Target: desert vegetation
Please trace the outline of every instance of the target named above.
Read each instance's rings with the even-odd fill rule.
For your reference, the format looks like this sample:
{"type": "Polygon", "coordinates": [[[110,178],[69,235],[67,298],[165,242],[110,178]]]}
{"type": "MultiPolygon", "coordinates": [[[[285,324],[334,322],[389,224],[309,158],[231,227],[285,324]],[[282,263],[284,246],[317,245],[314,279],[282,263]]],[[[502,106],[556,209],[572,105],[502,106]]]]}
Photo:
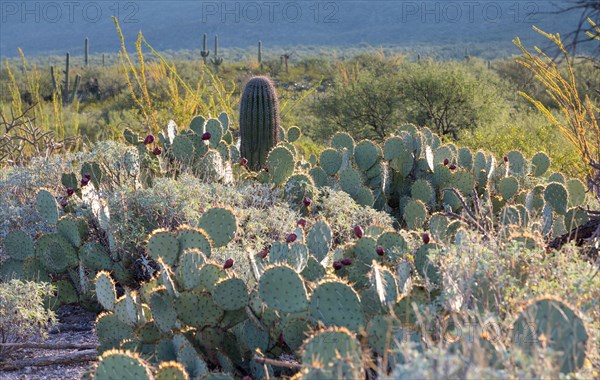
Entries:
{"type": "MultiPolygon", "coordinates": [[[[270,58],[260,42],[252,59],[229,61],[219,50],[219,40],[204,37],[201,56],[177,60],[157,51],[141,32],[132,52],[115,18],[121,45],[119,56],[101,64],[86,53],[84,57],[65,56],[62,66],[48,67],[24,57],[6,61],[2,71],[0,109],[0,371],[8,375],[26,366],[86,363],[79,377],[99,379],[248,379],[598,378],[600,369],[600,279],[598,261],[600,178],[600,77],[595,59],[571,56],[558,35],[539,31],[559,51],[560,59],[517,38],[513,41],[520,56],[489,61],[470,56],[451,62],[368,50],[346,58],[283,55],[270,58]],[[96,315],[93,330],[98,343],[60,346],[79,350],[55,359],[19,359],[20,350],[44,346],[48,328],[57,324],[56,314],[67,305],[76,305],[96,315]]],[[[600,30],[591,19],[590,39],[598,36],[600,30]]]]}

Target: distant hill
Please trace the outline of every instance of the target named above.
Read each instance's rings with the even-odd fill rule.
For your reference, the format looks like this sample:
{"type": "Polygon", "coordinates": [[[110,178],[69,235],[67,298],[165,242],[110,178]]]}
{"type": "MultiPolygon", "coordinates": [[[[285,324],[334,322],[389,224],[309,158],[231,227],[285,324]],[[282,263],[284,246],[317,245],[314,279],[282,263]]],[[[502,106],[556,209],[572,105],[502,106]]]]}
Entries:
{"type": "Polygon", "coordinates": [[[549,32],[566,33],[574,28],[580,15],[576,13],[555,15],[547,12],[556,10],[550,1],[406,1],[402,0],[380,1],[182,1],[88,1],[66,2],[42,1],[4,1],[0,2],[0,57],[5,58],[18,56],[17,48],[21,47],[27,56],[59,54],[69,51],[74,55],[83,55],[83,39],[88,36],[92,53],[119,51],[119,40],[110,15],[117,15],[128,41],[133,43],[140,29],[148,41],[158,50],[197,49],[201,47],[203,33],[209,34],[209,49],[213,48],[213,36],[218,33],[221,46],[243,48],[255,45],[261,39],[265,47],[308,46],[373,46],[384,45],[401,46],[490,44],[490,50],[517,52],[511,46],[511,40],[518,35],[529,44],[538,43],[544,40],[530,27],[534,24],[549,32]]]}

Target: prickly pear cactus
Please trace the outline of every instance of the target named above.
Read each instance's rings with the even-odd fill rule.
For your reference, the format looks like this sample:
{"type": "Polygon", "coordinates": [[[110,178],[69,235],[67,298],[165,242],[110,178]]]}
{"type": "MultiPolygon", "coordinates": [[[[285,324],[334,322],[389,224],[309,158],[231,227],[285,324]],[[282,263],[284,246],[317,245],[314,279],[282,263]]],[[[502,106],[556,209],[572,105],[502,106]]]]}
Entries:
{"type": "Polygon", "coordinates": [[[113,350],[105,352],[99,359],[99,362],[94,371],[94,379],[101,380],[113,380],[130,379],[151,380],[153,377],[149,365],[142,360],[137,354],[125,351],[113,350]]]}
{"type": "Polygon", "coordinates": [[[514,337],[513,343],[530,355],[537,356],[542,347],[550,348],[559,355],[556,358],[561,372],[565,374],[577,371],[583,366],[586,355],[589,336],[584,323],[574,310],[560,300],[551,298],[540,298],[530,302],[528,306],[523,310],[513,325],[514,337]]]}

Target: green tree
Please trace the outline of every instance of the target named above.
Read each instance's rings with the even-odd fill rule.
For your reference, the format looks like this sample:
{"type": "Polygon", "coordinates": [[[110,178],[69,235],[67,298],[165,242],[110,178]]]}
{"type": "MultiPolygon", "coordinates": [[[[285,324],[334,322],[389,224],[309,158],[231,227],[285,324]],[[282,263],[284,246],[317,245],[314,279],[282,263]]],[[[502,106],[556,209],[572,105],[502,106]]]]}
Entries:
{"type": "Polygon", "coordinates": [[[491,77],[492,73],[486,72],[475,65],[467,63],[426,61],[419,63],[410,63],[402,66],[399,81],[402,91],[402,105],[405,110],[406,120],[419,125],[427,125],[441,135],[448,135],[455,139],[459,136],[460,130],[472,130],[479,126],[492,124],[498,121],[506,102],[498,95],[494,81],[491,77]]]}

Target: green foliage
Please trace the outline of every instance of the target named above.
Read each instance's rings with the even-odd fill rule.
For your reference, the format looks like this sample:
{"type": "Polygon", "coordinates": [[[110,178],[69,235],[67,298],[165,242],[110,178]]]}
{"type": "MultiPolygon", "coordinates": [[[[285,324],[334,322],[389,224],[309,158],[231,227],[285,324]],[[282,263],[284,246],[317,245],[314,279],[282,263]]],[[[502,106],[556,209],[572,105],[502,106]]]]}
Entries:
{"type": "MultiPolygon", "coordinates": [[[[47,327],[55,323],[55,314],[44,306],[44,301],[54,293],[54,287],[48,283],[24,282],[14,279],[6,282],[0,282],[0,343],[24,343],[34,341],[44,337],[47,333],[47,327]]],[[[0,346],[0,358],[4,359],[14,353],[17,349],[12,347],[0,346]]]]}

